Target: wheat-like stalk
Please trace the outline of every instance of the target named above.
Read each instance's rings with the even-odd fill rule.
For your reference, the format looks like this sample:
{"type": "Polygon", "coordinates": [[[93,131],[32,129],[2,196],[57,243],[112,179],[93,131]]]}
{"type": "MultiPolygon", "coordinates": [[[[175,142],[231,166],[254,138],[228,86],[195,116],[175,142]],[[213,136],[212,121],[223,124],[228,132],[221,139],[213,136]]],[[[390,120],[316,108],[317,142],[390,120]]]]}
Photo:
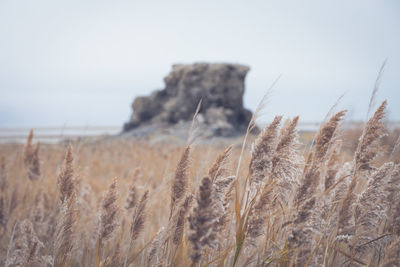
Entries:
{"type": "Polygon", "coordinates": [[[54,252],[54,266],[66,266],[67,263],[74,249],[76,240],[75,239],[76,232],[77,212],[75,206],[75,196],[73,193],[63,204],[61,210],[61,219],[58,226],[56,230],[56,238],[54,252]]]}
{"type": "Polygon", "coordinates": [[[58,183],[60,195],[60,199],[62,203],[69,199],[72,194],[74,193],[76,181],[74,175],[73,159],[72,146],[69,146],[65,155],[64,165],[58,177],[58,183]]]}
{"type": "Polygon", "coordinates": [[[117,180],[115,179],[110,185],[102,201],[101,206],[98,237],[99,248],[101,249],[105,242],[113,237],[116,229],[118,225],[118,217],[120,209],[117,203],[117,180]]]}
{"type": "Polygon", "coordinates": [[[187,185],[188,181],[187,173],[189,166],[190,158],[189,160],[190,152],[190,146],[186,146],[181,156],[180,160],[176,169],[174,178],[172,183],[171,202],[171,206],[170,204],[171,210],[171,217],[173,212],[173,211],[176,204],[178,202],[183,198],[187,190],[187,185]]]}
{"type": "Polygon", "coordinates": [[[201,262],[200,261],[204,247],[213,247],[215,244],[215,240],[216,236],[212,229],[216,219],[216,215],[213,209],[213,203],[212,194],[213,188],[211,179],[208,177],[204,177],[201,182],[198,195],[196,198],[196,205],[193,210],[189,217],[189,223],[191,231],[189,238],[193,248],[193,252],[191,255],[192,262],[195,263],[201,262]]]}
{"type": "Polygon", "coordinates": [[[33,129],[31,129],[25,146],[24,149],[23,157],[26,170],[27,170],[28,178],[33,181],[39,179],[41,174],[40,169],[40,164],[39,155],[40,145],[39,141],[34,147],[32,143],[34,135],[33,133],[33,129]]]}

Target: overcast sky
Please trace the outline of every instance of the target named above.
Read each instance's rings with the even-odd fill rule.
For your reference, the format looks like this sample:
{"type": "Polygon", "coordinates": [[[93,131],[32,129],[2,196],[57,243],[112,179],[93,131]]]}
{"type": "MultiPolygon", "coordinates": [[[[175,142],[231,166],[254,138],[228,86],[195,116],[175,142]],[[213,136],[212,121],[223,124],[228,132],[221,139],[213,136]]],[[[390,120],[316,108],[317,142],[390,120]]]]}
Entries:
{"type": "Polygon", "coordinates": [[[370,94],[382,63],[387,57],[387,63],[376,102],[389,99],[389,119],[400,120],[400,0],[320,1],[215,1],[152,1],[46,0],[0,0],[0,127],[19,127],[95,125],[122,125],[131,115],[131,103],[135,96],[149,94],[152,90],[163,88],[163,77],[167,75],[173,63],[214,62],[231,62],[249,65],[251,69],[246,79],[245,106],[253,111],[269,86],[278,75],[283,74],[269,99],[265,119],[277,114],[288,116],[300,115],[300,121],[317,121],[323,119],[326,113],[340,95],[346,93],[340,107],[348,109],[350,119],[365,119],[370,94]]]}

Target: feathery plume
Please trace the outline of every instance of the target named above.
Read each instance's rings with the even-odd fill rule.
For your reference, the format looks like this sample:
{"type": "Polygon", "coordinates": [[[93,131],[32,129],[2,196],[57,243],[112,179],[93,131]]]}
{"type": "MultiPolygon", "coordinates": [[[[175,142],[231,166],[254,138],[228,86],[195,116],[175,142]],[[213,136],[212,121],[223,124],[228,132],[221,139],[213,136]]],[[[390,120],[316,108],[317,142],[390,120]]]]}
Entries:
{"type": "Polygon", "coordinates": [[[350,162],[345,162],[342,167],[338,170],[337,175],[337,184],[333,191],[332,198],[332,204],[338,205],[336,204],[338,204],[343,200],[345,196],[350,183],[350,176],[352,172],[352,163],[350,162]]]}
{"type": "Polygon", "coordinates": [[[386,198],[384,203],[389,207],[386,212],[388,231],[400,237],[400,178],[400,164],[395,165],[388,181],[385,186],[384,190],[386,198]]]}
{"type": "Polygon", "coordinates": [[[315,243],[315,238],[320,235],[320,228],[318,224],[318,218],[321,211],[317,205],[317,201],[315,195],[305,201],[301,206],[298,213],[297,213],[293,223],[293,228],[289,237],[288,242],[289,240],[288,246],[292,252],[296,249],[296,253],[293,255],[295,258],[296,266],[307,266],[311,262],[316,259],[312,257],[312,253],[315,243]]]}
{"type": "Polygon", "coordinates": [[[355,154],[355,171],[364,170],[369,170],[373,167],[370,166],[371,161],[376,157],[378,152],[377,145],[379,139],[385,135],[384,130],[384,124],[381,120],[384,118],[387,101],[385,100],[380,106],[374,114],[367,123],[365,127],[356,151],[355,154]]]}
{"type": "Polygon", "coordinates": [[[386,251],[381,267],[394,267],[399,266],[400,258],[400,239],[399,237],[393,241],[387,248],[386,251]]]}
{"type": "Polygon", "coordinates": [[[132,222],[130,230],[131,243],[133,243],[139,236],[143,229],[145,220],[145,210],[148,199],[148,195],[149,191],[146,191],[143,195],[140,201],[137,206],[132,218],[132,222]]]}
{"type": "Polygon", "coordinates": [[[183,237],[184,227],[186,215],[190,207],[193,198],[193,194],[189,194],[185,199],[181,205],[175,217],[176,217],[174,225],[172,241],[177,247],[181,242],[183,237]]]}
{"type": "Polygon", "coordinates": [[[397,165],[393,166],[392,171],[384,189],[386,197],[386,201],[388,205],[395,203],[395,200],[396,196],[400,196],[400,192],[399,194],[400,188],[400,164],[395,164],[397,165]]]}
{"type": "Polygon", "coordinates": [[[311,166],[307,168],[306,167],[306,171],[303,175],[303,178],[300,185],[297,189],[296,191],[294,203],[297,206],[301,205],[306,200],[314,195],[315,191],[316,187],[317,188],[320,177],[320,172],[319,167],[315,164],[311,164],[311,166]]]}
{"type": "Polygon", "coordinates": [[[174,208],[177,202],[179,202],[183,197],[186,192],[187,188],[187,181],[188,179],[187,174],[189,166],[189,164],[190,158],[189,160],[190,152],[190,146],[186,146],[181,156],[180,160],[176,169],[174,178],[172,186],[171,201],[171,217],[174,208]]]}
{"type": "Polygon", "coordinates": [[[4,193],[8,186],[8,180],[6,168],[6,160],[4,156],[3,155],[0,159],[0,190],[4,193]]]}
{"type": "Polygon", "coordinates": [[[398,236],[400,236],[400,197],[397,197],[396,201],[394,204],[393,210],[391,214],[391,218],[390,218],[392,223],[389,225],[388,230],[389,232],[393,233],[398,236]]]}
{"type": "Polygon", "coordinates": [[[147,190],[143,195],[140,201],[136,207],[135,211],[132,216],[132,222],[130,228],[130,241],[129,246],[128,253],[125,258],[123,266],[127,266],[129,254],[133,246],[135,240],[137,240],[142,231],[143,231],[145,219],[146,213],[145,215],[145,210],[148,199],[148,195],[149,191],[147,190]]]}
{"type": "Polygon", "coordinates": [[[248,216],[248,224],[247,229],[246,240],[252,245],[256,246],[256,239],[263,234],[264,234],[264,230],[268,212],[268,208],[270,207],[269,203],[271,202],[272,194],[274,188],[274,184],[266,184],[263,189],[258,200],[254,206],[252,206],[248,216]]]}
{"type": "Polygon", "coordinates": [[[272,162],[277,144],[277,137],[278,129],[282,116],[276,116],[271,124],[270,124],[260,133],[255,142],[251,157],[251,160],[249,166],[249,174],[251,178],[251,184],[256,187],[264,181],[266,176],[268,175],[272,168],[272,162]]]}
{"type": "Polygon", "coordinates": [[[190,229],[192,230],[189,236],[189,241],[191,242],[193,250],[191,257],[193,263],[197,263],[200,261],[203,248],[207,246],[212,247],[214,246],[215,236],[216,238],[214,231],[211,231],[216,219],[216,215],[212,209],[213,205],[212,194],[213,188],[211,179],[208,177],[204,177],[201,182],[198,195],[196,199],[196,206],[192,211],[189,217],[189,221],[190,229]]]}
{"type": "Polygon", "coordinates": [[[272,168],[271,179],[276,180],[277,182],[277,186],[274,194],[276,194],[281,200],[286,202],[292,190],[293,186],[297,184],[297,178],[301,172],[300,167],[302,161],[298,149],[299,144],[298,141],[298,136],[296,128],[297,126],[299,117],[297,116],[292,120],[288,120],[282,128],[280,134],[275,154],[272,160],[272,168]]]}
{"type": "Polygon", "coordinates": [[[61,213],[61,219],[59,224],[56,230],[56,238],[54,252],[54,262],[55,266],[64,266],[70,257],[75,245],[75,228],[77,217],[76,218],[75,201],[75,197],[74,193],[62,204],[61,213]]]}
{"type": "Polygon", "coordinates": [[[269,96],[272,90],[272,89],[279,80],[281,76],[280,74],[271,85],[257,106],[255,111],[252,116],[248,125],[245,136],[243,140],[241,151],[237,165],[236,170],[235,176],[238,177],[240,169],[244,151],[247,143],[247,139],[249,135],[253,130],[256,126],[256,121],[259,117],[262,114],[260,114],[265,107],[267,103],[268,96],[269,96]]]}
{"type": "Polygon", "coordinates": [[[338,126],[342,120],[346,112],[347,111],[343,110],[333,115],[329,121],[322,125],[319,131],[316,136],[316,140],[314,157],[316,161],[323,161],[328,150],[331,146],[334,140],[334,136],[338,126]]]}
{"type": "Polygon", "coordinates": [[[117,223],[119,211],[119,207],[117,203],[117,192],[116,188],[117,184],[116,178],[110,185],[101,204],[101,209],[99,226],[98,239],[100,248],[104,242],[112,238],[117,227],[118,221],[117,223]]]}
{"type": "Polygon", "coordinates": [[[64,203],[74,192],[75,188],[73,161],[72,147],[70,144],[65,155],[64,165],[58,177],[58,183],[60,195],[60,199],[61,203],[64,203]]]}
{"type": "Polygon", "coordinates": [[[3,233],[4,229],[5,230],[7,222],[8,221],[6,217],[7,216],[6,211],[5,198],[4,194],[1,194],[0,197],[0,224],[1,228],[0,229],[0,233],[3,233]]]}
{"type": "Polygon", "coordinates": [[[353,210],[355,199],[354,191],[356,187],[358,174],[359,171],[372,169],[370,162],[377,156],[377,142],[384,134],[384,125],[382,121],[387,103],[385,100],[371,118],[367,122],[362,134],[355,153],[354,164],[352,174],[351,181],[341,205],[338,216],[338,236],[341,236],[341,239],[345,238],[346,240],[352,236],[353,232],[351,224],[351,220],[353,216],[353,210]]]}
{"type": "Polygon", "coordinates": [[[346,111],[341,111],[332,116],[330,120],[323,124],[316,135],[315,142],[314,152],[310,153],[308,163],[304,170],[303,178],[300,185],[297,190],[295,197],[295,204],[299,207],[294,220],[293,227],[289,241],[289,246],[291,250],[298,248],[295,255],[296,265],[303,266],[315,259],[312,259],[312,251],[315,241],[315,237],[321,234],[320,229],[320,225],[317,219],[322,213],[321,203],[316,198],[315,193],[320,183],[322,169],[325,161],[327,152],[331,149],[334,139],[335,132],[346,111]]]}
{"type": "Polygon", "coordinates": [[[382,218],[383,214],[382,214],[385,210],[385,206],[384,198],[385,196],[383,191],[385,183],[385,179],[389,176],[394,164],[390,162],[386,163],[377,170],[370,181],[367,188],[361,195],[356,206],[355,211],[355,218],[358,225],[365,227],[367,231],[377,227],[378,219],[382,218]]]}
{"type": "Polygon", "coordinates": [[[119,267],[123,266],[121,256],[121,246],[120,242],[116,242],[115,248],[113,253],[111,257],[109,257],[105,260],[104,267],[119,267]]]}
{"type": "MultiPolygon", "coordinates": [[[[388,162],[389,161],[391,161],[393,157],[393,155],[396,155],[394,154],[400,152],[398,151],[400,146],[400,134],[397,139],[389,156],[388,162]]],[[[396,163],[399,163],[399,160],[397,160],[396,163]]]]}
{"type": "Polygon", "coordinates": [[[326,154],[333,143],[336,130],[344,115],[346,111],[340,111],[331,117],[331,119],[322,125],[318,132],[316,136],[316,142],[314,152],[311,157],[311,165],[305,169],[301,183],[300,187],[298,188],[297,193],[295,197],[295,201],[296,205],[300,205],[300,203],[313,196],[316,190],[320,183],[322,164],[324,162],[326,154]]]}
{"type": "Polygon", "coordinates": [[[335,178],[337,173],[340,168],[339,166],[340,164],[340,153],[342,145],[342,141],[340,140],[336,140],[335,142],[327,153],[328,160],[327,161],[326,172],[325,176],[324,189],[326,192],[335,182],[335,178]]]}
{"type": "Polygon", "coordinates": [[[136,184],[137,180],[140,176],[140,170],[141,169],[137,168],[136,169],[133,176],[132,182],[129,188],[128,195],[126,199],[126,202],[125,209],[128,210],[128,211],[133,209],[136,205],[137,201],[137,193],[136,184]]]}
{"type": "Polygon", "coordinates": [[[224,175],[226,171],[225,166],[228,160],[232,150],[232,146],[229,146],[229,147],[225,149],[225,151],[220,154],[217,158],[215,162],[209,171],[209,176],[213,182],[216,178],[224,175]]]}
{"type": "MultiPolygon", "coordinates": [[[[394,164],[390,162],[386,163],[377,170],[370,181],[367,188],[361,195],[356,205],[354,214],[355,218],[355,223],[358,227],[359,233],[357,234],[357,238],[358,242],[364,243],[369,241],[375,238],[377,234],[374,229],[379,229],[379,221],[385,217],[386,206],[385,199],[384,191],[385,179],[389,176],[394,164]]],[[[366,247],[364,246],[359,249],[366,249],[366,247]]],[[[375,245],[377,243],[371,243],[371,245],[375,245]]]]}
{"type": "Polygon", "coordinates": [[[40,175],[40,168],[39,153],[40,145],[39,141],[35,146],[32,145],[33,135],[33,129],[31,129],[28,137],[27,142],[24,148],[23,160],[27,171],[28,177],[31,180],[35,180],[39,179],[40,175]]]}
{"type": "MultiPolygon", "coordinates": [[[[214,196],[213,198],[215,202],[216,210],[217,210],[218,218],[215,223],[213,230],[218,235],[225,234],[224,229],[225,230],[227,226],[230,213],[230,204],[232,201],[232,192],[234,187],[235,181],[235,176],[229,176],[214,183],[214,193],[213,191],[214,196]]],[[[225,232],[228,233],[228,231],[225,232]]]]}
{"type": "Polygon", "coordinates": [[[157,266],[159,262],[159,254],[161,246],[165,228],[163,227],[161,227],[158,231],[150,246],[150,247],[147,258],[147,265],[150,266],[157,266]]]}
{"type": "Polygon", "coordinates": [[[37,236],[34,230],[32,223],[28,220],[24,220],[15,224],[9,245],[5,266],[41,266],[42,262],[40,251],[44,246],[37,236]]]}

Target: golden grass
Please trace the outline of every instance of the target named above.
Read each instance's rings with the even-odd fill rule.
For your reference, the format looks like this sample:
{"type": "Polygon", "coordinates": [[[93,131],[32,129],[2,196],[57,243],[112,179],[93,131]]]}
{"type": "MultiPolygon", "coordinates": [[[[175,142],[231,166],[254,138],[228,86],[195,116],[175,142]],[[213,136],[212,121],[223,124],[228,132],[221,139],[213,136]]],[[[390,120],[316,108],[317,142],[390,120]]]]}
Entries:
{"type": "Polygon", "coordinates": [[[34,145],[33,134],[28,140],[27,145],[11,144],[0,145],[0,264],[7,266],[258,266],[396,266],[400,259],[398,254],[400,226],[400,178],[399,151],[392,151],[398,132],[382,138],[384,127],[382,120],[385,107],[384,103],[361,131],[340,131],[343,112],[338,113],[324,123],[314,138],[307,134],[299,140],[315,140],[315,144],[311,149],[299,143],[296,128],[298,117],[288,121],[279,128],[280,116],[259,135],[252,150],[250,145],[245,146],[243,157],[241,145],[226,148],[207,145],[178,146],[170,144],[151,144],[130,140],[126,140],[48,145],[34,145]],[[382,150],[382,141],[391,145],[382,150]],[[242,163],[237,173],[239,157],[242,163]]]}

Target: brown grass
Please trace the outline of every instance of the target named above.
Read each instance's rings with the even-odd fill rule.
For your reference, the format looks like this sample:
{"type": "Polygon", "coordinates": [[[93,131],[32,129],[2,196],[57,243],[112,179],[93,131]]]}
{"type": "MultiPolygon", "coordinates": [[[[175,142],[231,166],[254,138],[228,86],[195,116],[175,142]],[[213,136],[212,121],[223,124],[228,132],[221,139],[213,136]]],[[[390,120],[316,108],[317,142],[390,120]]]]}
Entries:
{"type": "Polygon", "coordinates": [[[400,170],[398,149],[393,149],[398,142],[398,132],[384,137],[385,130],[383,121],[386,105],[385,101],[366,124],[365,129],[351,132],[339,129],[345,112],[338,112],[325,122],[314,138],[315,144],[309,149],[300,144],[296,128],[299,118],[288,119],[280,128],[280,115],[261,132],[252,148],[246,145],[238,172],[237,168],[242,149],[241,144],[223,148],[206,145],[180,147],[170,144],[156,145],[130,140],[125,140],[33,146],[34,137],[32,132],[25,146],[16,144],[2,144],[0,153],[0,265],[12,266],[261,266],[396,266],[399,260],[400,208],[400,170]],[[383,150],[385,142],[392,145],[383,150]]]}

